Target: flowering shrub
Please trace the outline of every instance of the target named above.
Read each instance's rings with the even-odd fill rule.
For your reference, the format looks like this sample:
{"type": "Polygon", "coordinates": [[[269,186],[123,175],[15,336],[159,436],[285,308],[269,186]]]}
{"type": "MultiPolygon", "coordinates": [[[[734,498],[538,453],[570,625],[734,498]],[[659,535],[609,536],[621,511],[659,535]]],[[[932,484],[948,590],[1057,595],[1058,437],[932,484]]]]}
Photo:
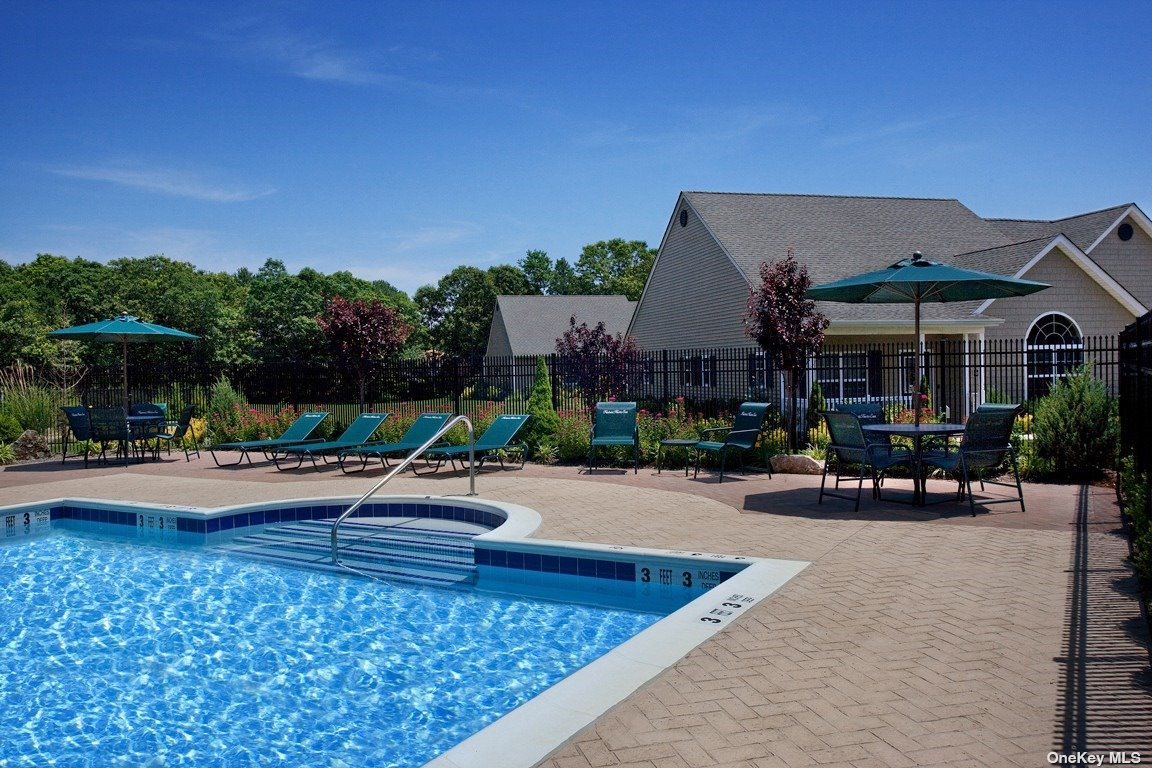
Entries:
{"type": "Polygon", "coordinates": [[[271,414],[238,404],[234,404],[228,408],[214,414],[211,423],[211,435],[213,443],[239,442],[251,440],[266,439],[277,437],[295,421],[298,415],[291,407],[284,407],[277,413],[271,414]]]}
{"type": "Polygon", "coordinates": [[[578,411],[559,411],[558,416],[558,424],[555,436],[555,445],[558,461],[577,463],[587,460],[590,445],[591,425],[590,416],[586,413],[578,411]]]}

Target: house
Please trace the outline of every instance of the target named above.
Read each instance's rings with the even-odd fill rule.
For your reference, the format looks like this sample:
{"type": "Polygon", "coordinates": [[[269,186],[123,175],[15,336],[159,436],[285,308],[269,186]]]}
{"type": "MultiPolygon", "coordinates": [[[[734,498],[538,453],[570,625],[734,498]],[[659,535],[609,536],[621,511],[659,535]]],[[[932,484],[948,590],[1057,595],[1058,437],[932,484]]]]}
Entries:
{"type": "Polygon", "coordinates": [[[591,328],[603,321],[607,333],[625,335],[636,304],[623,295],[521,295],[517,296],[498,296],[492,319],[485,359],[488,379],[514,389],[530,389],[535,374],[535,356],[555,354],[557,341],[570,327],[571,318],[575,318],[577,324],[586,323],[591,328]],[[520,358],[514,365],[515,369],[499,374],[492,372],[506,358],[520,358]]]}
{"type": "MultiPolygon", "coordinates": [[[[684,192],[680,193],[628,332],[644,350],[749,347],[742,320],[751,286],[760,284],[759,266],[792,255],[807,268],[814,285],[886,267],[918,251],[931,260],[1048,283],[1053,287],[1030,296],[992,301],[922,305],[921,341],[932,364],[925,366],[934,392],[947,387],[953,409],[965,413],[994,389],[1013,400],[1045,393],[1051,382],[1082,360],[1084,338],[1116,334],[1152,307],[1152,222],[1134,203],[1056,220],[984,219],[956,200],[904,198],[684,192]],[[976,368],[943,362],[949,349],[958,350],[955,360],[983,352],[991,343],[1023,339],[1020,381],[981,379],[976,368]]],[[[830,319],[823,354],[810,375],[836,398],[901,397],[911,390],[913,365],[902,363],[878,370],[878,344],[897,344],[906,363],[914,361],[913,312],[909,305],[860,305],[820,302],[817,308],[830,319]]],[[[706,369],[693,374],[694,381],[708,382],[706,369]]]]}

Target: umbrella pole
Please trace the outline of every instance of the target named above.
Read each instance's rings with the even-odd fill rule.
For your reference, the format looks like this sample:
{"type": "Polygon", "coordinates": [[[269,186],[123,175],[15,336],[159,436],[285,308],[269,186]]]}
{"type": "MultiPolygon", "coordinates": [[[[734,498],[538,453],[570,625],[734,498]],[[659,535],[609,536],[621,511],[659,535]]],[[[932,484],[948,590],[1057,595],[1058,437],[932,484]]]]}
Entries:
{"type": "Polygon", "coordinates": [[[920,302],[918,296],[914,302],[914,330],[915,338],[914,342],[915,356],[915,378],[913,386],[913,391],[915,423],[918,427],[921,422],[921,398],[919,390],[919,385],[921,378],[921,353],[922,355],[920,336],[920,302]]]}
{"type": "Polygon", "coordinates": [[[128,370],[127,366],[128,352],[128,345],[126,339],[122,343],[122,371],[123,393],[123,401],[124,413],[128,414],[130,406],[129,404],[128,381],[128,370]]]}

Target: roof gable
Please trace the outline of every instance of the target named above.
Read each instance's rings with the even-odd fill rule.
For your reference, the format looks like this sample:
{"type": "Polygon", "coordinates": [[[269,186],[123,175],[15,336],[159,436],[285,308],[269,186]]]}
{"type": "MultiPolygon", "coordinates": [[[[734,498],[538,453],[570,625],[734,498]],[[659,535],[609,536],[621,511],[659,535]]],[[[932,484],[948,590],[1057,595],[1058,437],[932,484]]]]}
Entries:
{"type": "Polygon", "coordinates": [[[1014,241],[1039,239],[1050,240],[1060,234],[1064,235],[1083,252],[1089,252],[1105,233],[1113,227],[1133,205],[1127,204],[1065,218],[1047,221],[1041,220],[989,219],[987,221],[1001,231],[1007,237],[1014,241]]]}
{"type": "Polygon", "coordinates": [[[602,321],[608,333],[622,335],[626,332],[636,304],[623,295],[603,296],[598,295],[554,296],[498,296],[492,323],[502,322],[513,355],[537,355],[554,353],[557,339],[569,328],[571,318],[575,317],[578,324],[586,323],[591,327],[602,321]]]}

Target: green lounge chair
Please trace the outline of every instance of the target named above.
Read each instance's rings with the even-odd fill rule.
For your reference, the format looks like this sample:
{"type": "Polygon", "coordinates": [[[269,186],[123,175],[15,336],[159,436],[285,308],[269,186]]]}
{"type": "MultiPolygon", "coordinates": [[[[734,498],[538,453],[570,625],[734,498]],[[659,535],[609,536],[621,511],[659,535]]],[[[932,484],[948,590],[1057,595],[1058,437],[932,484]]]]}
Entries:
{"type": "Polygon", "coordinates": [[[871,443],[866,440],[859,417],[854,414],[841,411],[822,412],[828,427],[830,442],[826,449],[818,503],[822,504],[822,500],[825,495],[853,501],[853,497],[826,490],[826,479],[831,469],[835,469],[835,488],[838,489],[841,482],[847,480],[858,480],[854,511],[859,510],[863,479],[871,478],[873,498],[880,499],[882,476],[891,468],[901,464],[915,464],[914,457],[910,450],[881,443],[871,443]]]}
{"type": "Polygon", "coordinates": [[[926,453],[923,458],[924,464],[941,469],[957,478],[958,484],[956,500],[961,501],[967,495],[972,516],[976,514],[971,478],[975,475],[982,492],[986,484],[1014,488],[1017,496],[982,500],[983,505],[1020,502],[1021,512],[1025,511],[1023,493],[1015,450],[1011,443],[1012,430],[1021,406],[981,406],[969,417],[959,446],[926,453]],[[1014,483],[986,479],[983,473],[996,470],[1007,462],[1012,468],[1014,483]]]}
{"type": "Polygon", "coordinates": [[[318,468],[317,457],[321,458],[325,464],[330,463],[328,457],[347,449],[370,444],[371,437],[389,417],[391,413],[361,413],[338,438],[330,441],[289,446],[277,450],[272,459],[278,470],[296,469],[300,467],[305,458],[310,459],[314,468],[318,468]],[[290,457],[296,457],[296,465],[290,465],[290,457]]]}
{"type": "Polygon", "coordinates": [[[398,442],[367,445],[346,449],[339,452],[337,458],[341,470],[346,474],[350,473],[347,459],[352,458],[360,459],[360,469],[355,471],[364,471],[370,459],[378,458],[384,468],[388,466],[387,456],[401,453],[408,454],[420,448],[435,437],[440,428],[452,417],[452,413],[434,412],[421,413],[398,442]]]}
{"type": "MultiPolygon", "coordinates": [[[[513,445],[512,440],[530,417],[526,414],[503,414],[497,416],[481,436],[475,440],[473,456],[477,461],[477,468],[482,467],[485,461],[494,457],[499,461],[501,468],[505,469],[502,453],[519,453],[521,469],[526,459],[527,444],[522,441],[513,445]]],[[[446,462],[450,462],[455,472],[457,459],[464,465],[469,453],[469,445],[458,445],[433,447],[426,452],[424,458],[427,462],[436,461],[436,466],[432,471],[437,471],[446,462]]],[[[414,473],[417,468],[413,465],[414,473]]]]}
{"type": "Polygon", "coordinates": [[[288,446],[312,442],[321,442],[321,438],[312,438],[308,437],[327,416],[328,412],[305,412],[300,415],[293,424],[289,426],[281,436],[277,438],[218,444],[210,446],[210,451],[217,466],[234,466],[240,464],[245,458],[252,465],[251,452],[260,451],[266,460],[271,460],[275,451],[288,446]],[[239,458],[234,462],[222,464],[216,454],[216,450],[227,451],[239,451],[239,458]]]}
{"type": "MultiPolygon", "coordinates": [[[[720,459],[719,483],[723,482],[727,454],[734,451],[740,460],[740,472],[744,474],[743,452],[754,449],[768,411],[771,406],[767,403],[746,402],[741,404],[731,427],[710,428],[700,431],[701,440],[695,444],[696,456],[694,479],[698,476],[701,455],[706,452],[719,454],[720,459]],[[726,433],[722,440],[711,440],[705,439],[712,434],[719,435],[721,432],[726,433]]],[[[768,474],[771,479],[770,468],[768,474]]]]}
{"type": "Polygon", "coordinates": [[[629,446],[633,448],[634,475],[638,470],[639,456],[639,439],[637,423],[637,402],[603,402],[596,403],[588,457],[588,471],[591,472],[595,467],[597,448],[604,447],[629,446]]]}

